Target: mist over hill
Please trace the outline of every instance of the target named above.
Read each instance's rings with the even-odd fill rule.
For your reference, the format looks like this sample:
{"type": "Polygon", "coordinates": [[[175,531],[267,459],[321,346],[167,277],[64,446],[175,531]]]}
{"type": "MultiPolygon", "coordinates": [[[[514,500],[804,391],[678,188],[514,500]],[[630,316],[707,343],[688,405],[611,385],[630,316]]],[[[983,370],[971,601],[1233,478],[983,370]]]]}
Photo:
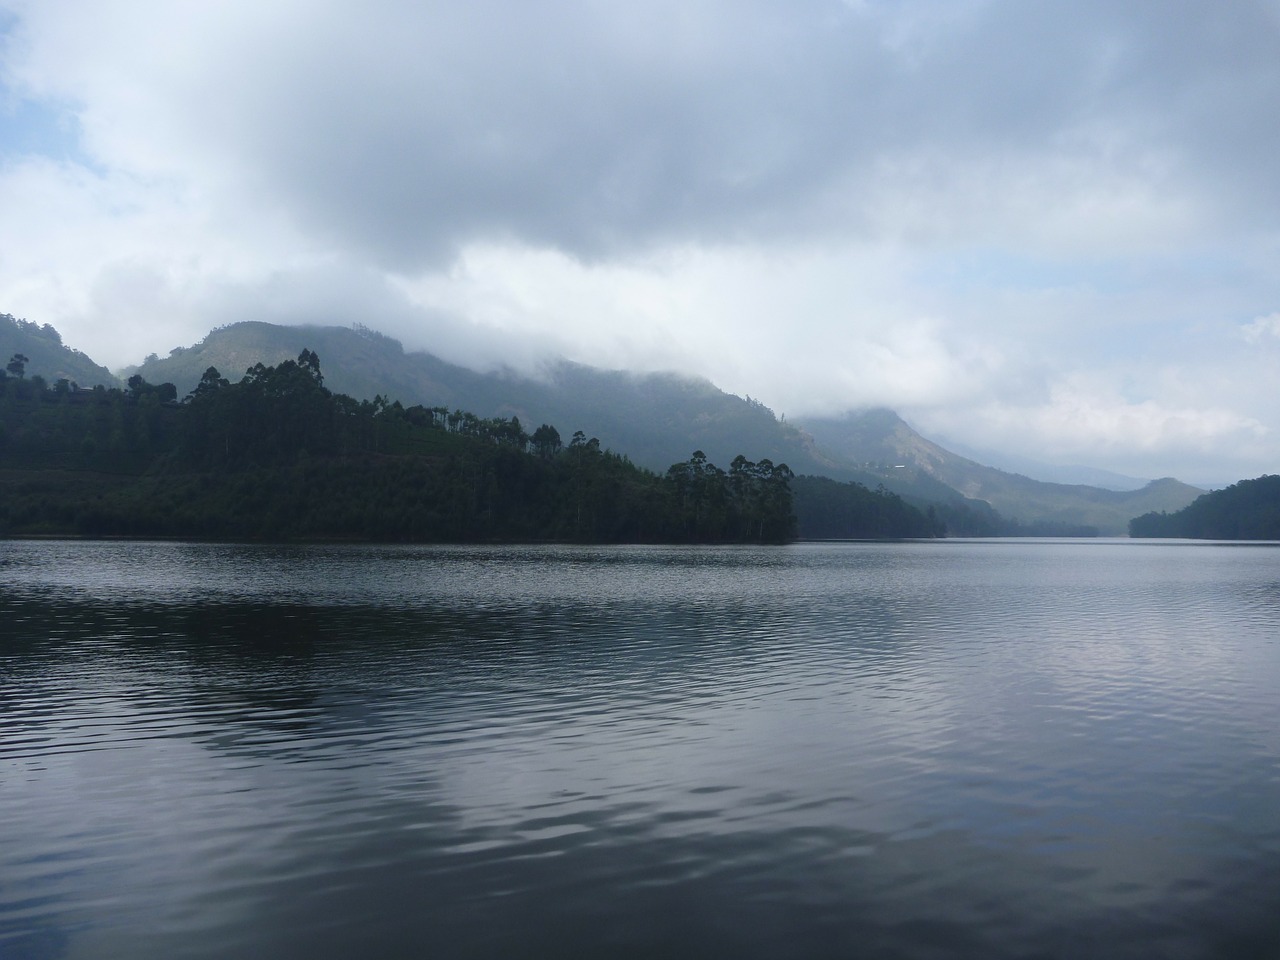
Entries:
{"type": "Polygon", "coordinates": [[[118,387],[122,384],[107,368],[97,364],[85,354],[65,345],[58,331],[49,324],[42,325],[7,314],[0,314],[0,369],[16,354],[27,358],[24,375],[28,377],[39,376],[51,385],[63,379],[85,388],[96,386],[118,387]]]}
{"type": "Polygon", "coordinates": [[[1150,483],[1152,478],[1139,478],[1099,468],[1075,464],[1050,463],[1010,452],[976,448],[948,438],[939,438],[937,442],[950,451],[971,460],[1005,472],[1020,474],[1029,478],[1045,482],[1073,485],[1085,485],[1120,491],[1138,490],[1150,483]]]}
{"type": "Polygon", "coordinates": [[[1157,480],[1133,491],[1113,490],[1080,484],[1048,483],[989,467],[952,452],[918,434],[890,409],[854,411],[840,417],[787,422],[757,401],[728,394],[707,380],[674,374],[643,374],[599,369],[562,360],[546,364],[540,377],[522,376],[508,369],[483,373],[452,364],[425,352],[406,352],[399,341],[362,326],[282,326],[260,322],[243,322],[214,330],[197,345],[175,348],[167,358],[152,356],[135,370],[151,383],[174,382],[180,396],[192,390],[210,365],[234,381],[253,363],[277,364],[309,348],[322,357],[328,387],[350,396],[467,410],[486,417],[517,417],[530,429],[549,422],[567,436],[578,429],[642,466],[659,471],[699,448],[714,462],[727,462],[738,454],[788,464],[794,472],[884,487],[918,504],[937,503],[968,509],[992,508],[1008,519],[1055,529],[1091,529],[1103,535],[1124,535],[1130,518],[1150,511],[1177,510],[1193,501],[1202,491],[1171,479],[1157,480]]]}
{"type": "Polygon", "coordinates": [[[450,363],[426,352],[405,352],[399,341],[362,326],[282,326],[260,322],[243,322],[214,330],[198,344],[174,349],[167,358],[153,357],[123,373],[139,372],[149,383],[174,382],[181,397],[193,388],[209,365],[235,380],[253,363],[277,364],[308,348],[321,355],[329,388],[365,400],[379,395],[405,403],[467,410],[485,417],[517,417],[531,429],[544,422],[554,425],[566,437],[579,430],[641,466],[659,471],[701,449],[712,462],[730,462],[735,455],[787,464],[796,474],[809,474],[862,483],[872,489],[881,485],[917,504],[945,502],[982,509],[928,474],[865,469],[824,452],[804,430],[779,418],[764,404],[722,391],[706,379],[671,373],[645,374],[595,368],[563,360],[548,363],[536,379],[507,369],[484,373],[450,363]]]}
{"type": "Polygon", "coordinates": [[[517,417],[531,429],[544,422],[554,425],[566,436],[579,430],[641,465],[658,471],[700,449],[714,462],[728,462],[739,453],[786,463],[797,473],[821,473],[854,480],[853,472],[815,450],[811,439],[796,428],[780,422],[767,406],[723,392],[706,380],[674,374],[637,374],[615,370],[602,370],[561,360],[547,365],[537,379],[505,370],[482,373],[446,362],[426,352],[406,353],[399,341],[363,327],[308,326],[288,327],[259,322],[245,322],[214,330],[199,344],[173,350],[167,358],[151,357],[135,370],[151,383],[174,382],[181,397],[194,388],[209,365],[234,381],[256,361],[271,365],[291,358],[308,348],[322,357],[327,387],[363,400],[380,395],[391,401],[466,410],[487,417],[517,417]]]}
{"type": "MultiPolygon", "coordinates": [[[[287,326],[245,321],[214,330],[196,345],[174,348],[167,357],[152,356],[123,374],[140,373],[150,384],[173,383],[180,397],[192,391],[211,365],[234,381],[255,363],[279,364],[310,348],[322,357],[328,387],[350,396],[469,411],[483,417],[517,417],[530,429],[549,422],[567,436],[578,430],[655,472],[686,458],[691,450],[702,450],[712,462],[728,462],[741,453],[752,459],[786,463],[794,472],[888,489],[916,505],[945,504],[955,531],[1015,533],[999,517],[1031,529],[1123,535],[1131,518],[1150,512],[1175,511],[1190,504],[1202,491],[1168,478],[1128,491],[1078,484],[1048,483],[989,467],[948,450],[918,434],[891,409],[856,410],[841,417],[786,422],[760,402],[726,393],[705,379],[673,374],[644,374],[599,369],[563,360],[548,363],[537,378],[506,369],[483,373],[447,362],[426,352],[406,353],[399,341],[362,326],[287,326]]],[[[0,353],[27,356],[26,375],[91,385],[119,386],[121,381],[84,354],[65,345],[54,328],[0,314],[0,353]]]]}
{"type": "Polygon", "coordinates": [[[983,465],[949,451],[919,435],[892,410],[879,409],[833,418],[806,420],[804,425],[819,445],[835,457],[860,464],[864,469],[876,468],[919,473],[930,477],[968,498],[987,502],[1002,514],[1025,522],[1036,521],[1094,527],[1103,535],[1122,535],[1127,528],[1127,519],[1149,511],[1176,510],[1194,501],[1204,491],[1170,478],[1153,481],[1136,490],[1113,490],[1080,484],[1048,483],[983,465]]]}

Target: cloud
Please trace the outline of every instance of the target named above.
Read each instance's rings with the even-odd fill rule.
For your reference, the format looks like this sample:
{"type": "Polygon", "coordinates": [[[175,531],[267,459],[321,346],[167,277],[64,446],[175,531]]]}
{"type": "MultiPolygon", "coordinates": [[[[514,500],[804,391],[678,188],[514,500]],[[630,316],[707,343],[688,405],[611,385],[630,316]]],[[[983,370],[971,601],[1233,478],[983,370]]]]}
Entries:
{"type": "Polygon", "coordinates": [[[946,16],[898,16],[886,5],[655,2],[638,7],[560,1],[534,7],[497,0],[468,5],[375,2],[355,8],[335,3],[67,2],[16,5],[21,19],[14,76],[30,94],[76,105],[89,150],[106,164],[145,176],[190,178],[283,208],[302,229],[395,270],[441,263],[471,241],[512,241],[593,258],[675,242],[910,235],[946,242],[986,235],[1047,245],[1152,240],[1192,228],[1191,216],[1248,194],[1250,209],[1275,213],[1279,197],[1269,170],[1280,70],[1265,44],[1268,8],[1241,3],[1224,13],[1186,2],[1145,17],[1098,3],[1059,11],[1022,3],[968,3],[946,16]]]}
{"type": "MultiPolygon", "coordinates": [[[[1012,403],[992,397],[977,406],[981,430],[973,431],[974,408],[955,410],[937,408],[921,411],[912,421],[941,435],[978,438],[989,447],[1013,451],[1046,462],[1062,464],[1102,463],[1131,476],[1159,477],[1175,473],[1183,481],[1216,487],[1259,472],[1257,465],[1275,459],[1276,428],[1259,418],[1241,413],[1230,391],[1214,389],[1224,385],[1230,373],[1223,369],[1219,378],[1189,390],[1188,385],[1134,397],[1117,392],[1110,372],[1057,375],[1043,402],[1012,403]],[[1167,469],[1174,461],[1181,465],[1177,472],[1167,469]]],[[[1161,376],[1172,381],[1183,378],[1186,372],[1165,370],[1161,376]]],[[[1258,372],[1255,367],[1234,371],[1249,376],[1258,372]]]]}
{"type": "Polygon", "coordinates": [[[473,366],[509,361],[531,370],[552,351],[602,365],[692,370],[794,415],[887,403],[981,445],[998,434],[1009,443],[1118,458],[1127,450],[1199,462],[1236,444],[1257,471],[1280,455],[1266,372],[1247,350],[1272,341],[1280,238],[1280,184],[1273,171],[1280,140],[1280,7],[1272,0],[1246,0],[1221,8],[1180,0],[1160,5],[963,0],[954,3],[727,0],[620,5],[583,0],[443,2],[300,0],[167,3],[156,0],[0,0],[0,86],[15,135],[0,146],[0,308],[57,325],[69,342],[116,366],[200,338],[213,325],[239,319],[364,323],[473,366]]]}
{"type": "Polygon", "coordinates": [[[1243,325],[1240,331],[1242,337],[1251,344],[1257,344],[1274,340],[1280,340],[1280,311],[1266,316],[1258,317],[1248,323],[1243,325]]]}

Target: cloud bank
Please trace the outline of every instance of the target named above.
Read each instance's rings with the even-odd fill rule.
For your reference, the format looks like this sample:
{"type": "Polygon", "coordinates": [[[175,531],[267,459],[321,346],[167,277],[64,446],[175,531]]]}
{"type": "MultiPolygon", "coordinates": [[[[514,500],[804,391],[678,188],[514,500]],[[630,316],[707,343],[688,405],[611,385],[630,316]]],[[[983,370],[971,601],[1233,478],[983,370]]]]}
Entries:
{"type": "Polygon", "coordinates": [[[882,403],[965,442],[1132,472],[1219,481],[1278,469],[1280,414],[1267,389],[1280,354],[1272,323],[1280,298],[1273,267],[1280,244],[1280,111],[1280,3],[1264,0],[1214,7],[1190,2],[1053,4],[1020,0],[821,0],[622,4],[591,2],[341,3],[0,0],[0,309],[57,325],[68,342],[115,366],[198,339],[213,325],[244,319],[367,324],[470,365],[533,365],[544,352],[607,365],[692,370],[795,416],[882,403]]]}

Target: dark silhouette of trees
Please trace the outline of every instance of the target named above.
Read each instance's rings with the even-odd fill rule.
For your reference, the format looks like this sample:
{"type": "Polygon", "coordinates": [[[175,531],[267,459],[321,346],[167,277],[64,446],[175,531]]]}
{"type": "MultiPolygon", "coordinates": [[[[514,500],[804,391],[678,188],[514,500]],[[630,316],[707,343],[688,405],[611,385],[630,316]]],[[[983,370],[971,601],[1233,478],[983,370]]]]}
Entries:
{"type": "Polygon", "coordinates": [[[780,542],[793,539],[796,531],[790,489],[793,474],[786,465],[775,466],[768,458],[754,464],[741,455],[735,458],[728,473],[708,461],[705,454],[696,450],[688,462],[672,465],[665,476],[672,490],[682,530],[688,539],[701,541],[780,542]]]}
{"type": "Polygon", "coordinates": [[[1224,489],[1204,494],[1182,510],[1172,513],[1148,513],[1129,521],[1129,535],[1136,538],[1171,538],[1238,540],[1280,540],[1280,476],[1266,475],[1255,479],[1243,480],[1224,489]]]}
{"type": "Polygon", "coordinates": [[[796,511],[799,516],[798,534],[806,539],[856,539],[927,538],[945,536],[946,524],[934,507],[923,512],[881,486],[875,492],[858,483],[841,483],[828,478],[805,476],[794,479],[796,511]]]}
{"type": "Polygon", "coordinates": [[[318,355],[308,350],[273,367],[257,363],[235,384],[211,366],[180,404],[172,384],[153,385],[135,374],[123,389],[72,390],[68,383],[50,390],[37,378],[0,384],[0,443],[7,464],[48,471],[38,485],[0,488],[0,532],[236,538],[321,538],[431,541],[574,540],[590,542],[785,541],[794,535],[788,469],[737,458],[732,479],[699,453],[663,477],[638,467],[579,431],[565,447],[556,428],[544,423],[530,437],[517,417],[482,418],[466,411],[404,406],[378,394],[371,402],[331,393],[325,386],[318,355]]]}
{"type": "Polygon", "coordinates": [[[139,374],[134,374],[128,378],[127,384],[129,397],[134,400],[141,400],[150,398],[159,403],[174,403],[177,399],[177,392],[175,384],[165,382],[157,385],[150,384],[139,374]]]}
{"type": "Polygon", "coordinates": [[[543,460],[549,460],[559,453],[562,447],[561,437],[555,427],[544,423],[535,430],[531,439],[535,451],[543,460]]]}

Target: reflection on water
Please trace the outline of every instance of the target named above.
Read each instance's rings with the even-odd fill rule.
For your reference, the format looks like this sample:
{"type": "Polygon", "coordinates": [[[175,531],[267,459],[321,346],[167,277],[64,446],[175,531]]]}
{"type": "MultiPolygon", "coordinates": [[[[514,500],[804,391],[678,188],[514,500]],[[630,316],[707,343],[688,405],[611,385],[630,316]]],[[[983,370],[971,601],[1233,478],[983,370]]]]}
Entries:
{"type": "Polygon", "coordinates": [[[255,547],[186,544],[0,543],[0,957],[54,957],[735,955],[752,956],[1198,957],[1280,956],[1280,549],[1106,541],[806,545],[783,549],[255,547]]]}

